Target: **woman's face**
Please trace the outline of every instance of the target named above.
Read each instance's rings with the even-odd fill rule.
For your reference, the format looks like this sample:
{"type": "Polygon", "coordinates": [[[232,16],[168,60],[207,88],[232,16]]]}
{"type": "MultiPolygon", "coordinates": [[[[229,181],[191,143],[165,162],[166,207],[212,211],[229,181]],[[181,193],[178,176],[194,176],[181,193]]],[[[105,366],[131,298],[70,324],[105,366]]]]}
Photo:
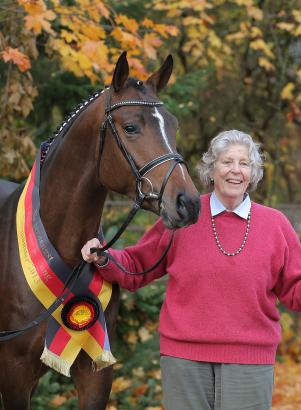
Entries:
{"type": "Polygon", "coordinates": [[[225,151],[221,153],[215,163],[212,175],[215,191],[219,199],[223,202],[225,206],[229,205],[234,209],[239,203],[243,201],[244,193],[245,193],[250,182],[251,172],[251,167],[247,148],[245,145],[237,144],[232,144],[225,151]]]}

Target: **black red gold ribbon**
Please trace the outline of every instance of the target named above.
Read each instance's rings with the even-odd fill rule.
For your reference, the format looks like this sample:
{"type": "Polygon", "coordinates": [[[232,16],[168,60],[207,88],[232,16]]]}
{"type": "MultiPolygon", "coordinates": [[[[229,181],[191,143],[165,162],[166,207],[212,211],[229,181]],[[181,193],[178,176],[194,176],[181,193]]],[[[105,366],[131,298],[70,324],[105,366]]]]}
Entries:
{"type": "MultiPolygon", "coordinates": [[[[72,298],[76,298],[77,304],[72,310],[65,312],[72,324],[67,326],[62,321],[63,304],[56,310],[48,321],[45,342],[45,347],[41,357],[41,361],[66,376],[70,376],[70,368],[82,348],[91,358],[94,366],[97,370],[110,365],[116,361],[111,352],[105,320],[104,312],[110,300],[112,292],[112,285],[103,280],[93,265],[87,264],[64,304],[68,304],[72,298]],[[85,323],[89,325],[91,319],[95,321],[93,325],[83,330],[85,323]],[[71,329],[73,323],[78,325],[80,331],[71,329]],[[88,306],[87,299],[94,306],[94,310],[88,306]],[[98,311],[96,321],[94,316],[98,311]],[[97,308],[92,303],[97,303],[97,308]]],[[[69,275],[71,270],[62,260],[47,236],[40,217],[40,201],[39,196],[40,174],[40,153],[39,153],[20,198],[17,210],[17,232],[20,258],[25,277],[31,290],[45,308],[49,307],[60,294],[69,275]]]]}

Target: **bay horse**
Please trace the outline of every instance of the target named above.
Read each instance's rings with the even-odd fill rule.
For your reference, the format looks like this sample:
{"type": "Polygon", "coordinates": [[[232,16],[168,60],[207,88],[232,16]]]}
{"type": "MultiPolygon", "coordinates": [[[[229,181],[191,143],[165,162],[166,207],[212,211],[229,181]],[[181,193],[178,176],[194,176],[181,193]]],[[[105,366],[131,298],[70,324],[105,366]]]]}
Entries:
{"type": "MultiPolygon", "coordinates": [[[[158,93],[167,83],[171,75],[173,63],[170,55],[159,69],[143,82],[129,76],[129,68],[125,51],[118,59],[110,87],[94,95],[79,106],[62,125],[54,138],[49,141],[49,148],[41,168],[40,189],[40,216],[49,239],[67,265],[73,267],[80,261],[82,245],[97,234],[106,196],[109,190],[122,194],[134,200],[136,196],[136,181],[128,161],[117,142],[110,127],[106,131],[106,141],[100,139],[100,129],[106,117],[106,98],[110,99],[111,107],[117,108],[110,113],[122,144],[139,169],[157,158],[162,158],[176,152],[175,141],[178,120],[159,103],[158,93]],[[142,103],[154,100],[154,105],[142,103]],[[136,104],[122,104],[130,101],[136,104]]],[[[1,302],[0,321],[0,331],[21,328],[43,311],[43,307],[31,291],[26,281],[21,267],[16,234],[16,209],[23,185],[0,181],[0,298],[1,302]]],[[[11,340],[0,343],[0,390],[2,397],[2,404],[5,410],[30,410],[30,400],[40,378],[49,369],[39,360],[44,346],[46,320],[37,327],[11,340]]],[[[142,207],[161,216],[167,228],[173,230],[196,222],[199,211],[199,196],[185,166],[179,162],[169,173],[171,160],[167,160],[152,168],[141,189],[151,189],[158,192],[164,187],[158,208],[158,200],[149,194],[142,207]]],[[[91,360],[82,349],[71,368],[71,375],[77,389],[80,409],[91,410],[105,409],[110,393],[112,381],[112,366],[97,372],[92,371],[91,360]]],[[[112,341],[119,303],[119,288],[114,284],[111,300],[105,312],[109,338],[112,341]]]]}

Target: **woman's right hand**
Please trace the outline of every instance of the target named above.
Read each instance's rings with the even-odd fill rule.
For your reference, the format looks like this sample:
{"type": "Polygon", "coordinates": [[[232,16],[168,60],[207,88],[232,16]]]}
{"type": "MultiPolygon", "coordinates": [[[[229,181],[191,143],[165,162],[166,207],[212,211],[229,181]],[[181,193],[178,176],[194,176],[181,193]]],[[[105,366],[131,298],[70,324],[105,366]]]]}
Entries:
{"type": "Polygon", "coordinates": [[[108,260],[109,259],[105,256],[98,256],[96,252],[92,253],[91,252],[91,248],[101,248],[101,244],[98,238],[93,238],[86,243],[81,250],[81,253],[84,260],[89,263],[95,263],[101,265],[101,266],[106,264],[108,260]]]}

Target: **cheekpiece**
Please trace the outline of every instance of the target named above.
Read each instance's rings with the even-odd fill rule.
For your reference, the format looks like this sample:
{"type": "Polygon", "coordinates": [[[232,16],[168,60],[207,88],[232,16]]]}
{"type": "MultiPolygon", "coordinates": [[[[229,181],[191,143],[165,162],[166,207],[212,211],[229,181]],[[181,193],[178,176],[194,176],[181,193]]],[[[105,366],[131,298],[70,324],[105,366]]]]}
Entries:
{"type": "Polygon", "coordinates": [[[70,299],[63,308],[61,314],[62,320],[66,327],[73,330],[78,331],[82,331],[87,329],[91,327],[96,321],[99,315],[100,311],[99,306],[97,302],[94,298],[90,296],[83,295],[81,296],[76,296],[70,299]]]}

